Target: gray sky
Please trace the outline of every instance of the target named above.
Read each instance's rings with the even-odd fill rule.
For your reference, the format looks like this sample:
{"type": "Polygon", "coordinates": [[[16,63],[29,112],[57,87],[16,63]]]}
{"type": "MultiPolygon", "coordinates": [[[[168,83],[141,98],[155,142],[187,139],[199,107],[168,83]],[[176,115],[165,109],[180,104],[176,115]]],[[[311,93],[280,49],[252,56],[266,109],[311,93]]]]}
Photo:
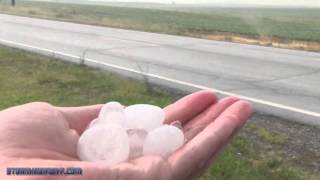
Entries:
{"type": "Polygon", "coordinates": [[[174,1],[179,4],[197,4],[214,3],[225,4],[229,4],[258,5],[281,5],[300,6],[320,6],[320,0],[91,0],[94,1],[110,1],[129,2],[155,2],[166,3],[170,3],[174,1]]]}

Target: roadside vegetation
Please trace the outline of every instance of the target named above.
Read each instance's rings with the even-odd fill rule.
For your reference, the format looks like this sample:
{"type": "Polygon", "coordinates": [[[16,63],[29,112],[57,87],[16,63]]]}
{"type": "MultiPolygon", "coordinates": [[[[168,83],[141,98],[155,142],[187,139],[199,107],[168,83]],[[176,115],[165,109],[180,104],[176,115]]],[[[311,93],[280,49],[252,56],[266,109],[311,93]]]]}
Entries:
{"type": "Polygon", "coordinates": [[[102,5],[66,4],[58,3],[23,1],[17,2],[17,6],[13,8],[9,6],[8,0],[3,0],[0,4],[0,13],[4,13],[44,18],[88,24],[153,32],[196,37],[210,39],[262,45],[286,48],[300,49],[314,51],[320,51],[320,16],[319,9],[305,8],[293,9],[295,8],[226,8],[204,7],[182,6],[175,5],[169,6],[154,5],[149,8],[141,6],[120,7],[126,3],[102,5]]]}
{"type": "MultiPolygon", "coordinates": [[[[30,53],[0,46],[0,110],[13,106],[34,101],[45,101],[58,106],[78,106],[91,104],[104,103],[107,101],[118,101],[124,104],[145,103],[154,104],[162,107],[171,103],[180,96],[173,92],[160,87],[154,87],[151,93],[144,83],[115,74],[86,66],[68,63],[56,59],[30,53]]],[[[225,179],[249,180],[290,179],[318,179],[319,177],[301,169],[297,164],[293,164],[286,159],[286,156],[278,153],[271,153],[256,146],[255,142],[247,139],[244,133],[240,133],[226,149],[215,165],[211,167],[207,174],[200,179],[204,180],[225,179]]],[[[247,126],[243,131],[251,133],[251,136],[263,137],[258,141],[269,141],[269,143],[281,143],[281,145],[287,143],[286,139],[277,139],[274,134],[265,129],[260,132],[259,128],[247,126]]]]}

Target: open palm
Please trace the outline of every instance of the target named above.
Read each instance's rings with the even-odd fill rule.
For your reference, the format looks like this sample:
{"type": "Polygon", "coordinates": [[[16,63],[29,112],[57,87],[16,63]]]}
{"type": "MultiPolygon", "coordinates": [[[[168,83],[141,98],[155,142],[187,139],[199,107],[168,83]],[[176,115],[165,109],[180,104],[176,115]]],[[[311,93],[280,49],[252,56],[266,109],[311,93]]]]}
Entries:
{"type": "MultiPolygon", "coordinates": [[[[203,173],[214,160],[223,148],[245,123],[251,113],[250,105],[246,102],[233,97],[229,97],[222,100],[218,101],[214,93],[207,91],[201,91],[185,97],[165,108],[166,116],[166,123],[170,123],[174,121],[178,120],[182,123],[187,142],[183,147],[167,158],[152,156],[141,157],[126,163],[122,163],[113,166],[109,166],[99,163],[79,161],[76,151],[77,143],[79,136],[85,129],[92,119],[97,117],[102,105],[69,108],[55,107],[46,103],[32,103],[11,108],[0,112],[0,157],[1,179],[8,177],[3,173],[7,167],[81,167],[83,171],[83,176],[68,176],[69,179],[106,179],[111,180],[124,179],[140,179],[138,180],[161,179],[175,180],[184,179],[194,179],[203,173]]],[[[59,176],[28,176],[28,178],[35,179],[57,179],[59,178],[64,179],[67,177],[59,176]]],[[[15,178],[27,178],[19,176],[15,178]]]]}

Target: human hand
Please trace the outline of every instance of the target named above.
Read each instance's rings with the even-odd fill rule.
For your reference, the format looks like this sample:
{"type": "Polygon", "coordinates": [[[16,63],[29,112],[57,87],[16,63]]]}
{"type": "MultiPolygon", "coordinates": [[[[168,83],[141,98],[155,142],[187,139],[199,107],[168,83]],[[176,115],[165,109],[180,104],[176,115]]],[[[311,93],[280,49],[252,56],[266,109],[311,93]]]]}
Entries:
{"type": "MultiPolygon", "coordinates": [[[[201,91],[185,97],[173,104],[165,108],[166,116],[166,123],[170,123],[174,121],[178,120],[182,123],[187,142],[184,146],[167,158],[152,156],[147,156],[138,158],[125,163],[121,163],[113,166],[108,166],[101,163],[79,161],[76,152],[76,147],[79,136],[86,128],[90,121],[97,117],[102,105],[70,108],[56,107],[50,105],[46,103],[32,103],[11,108],[0,112],[0,167],[4,173],[7,167],[78,167],[83,169],[83,176],[68,176],[69,179],[106,179],[110,180],[125,179],[137,179],[141,180],[156,179],[171,180],[194,179],[203,173],[216,158],[218,154],[245,123],[251,113],[251,107],[247,102],[231,97],[218,101],[215,95],[209,91],[201,91]]],[[[63,179],[66,177],[60,176],[16,176],[16,178],[45,179],[63,179]]],[[[9,178],[4,174],[0,174],[0,179],[9,178]]]]}

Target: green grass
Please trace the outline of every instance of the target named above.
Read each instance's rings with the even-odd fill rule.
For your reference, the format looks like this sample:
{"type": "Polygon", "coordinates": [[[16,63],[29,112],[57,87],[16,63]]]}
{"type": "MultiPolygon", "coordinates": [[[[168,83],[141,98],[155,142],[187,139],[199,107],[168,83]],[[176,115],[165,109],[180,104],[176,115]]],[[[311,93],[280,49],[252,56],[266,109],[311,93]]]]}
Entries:
{"type": "Polygon", "coordinates": [[[57,19],[67,21],[72,21],[82,23],[131,29],[180,35],[205,35],[220,32],[228,32],[258,37],[258,36],[302,40],[320,41],[320,9],[303,8],[299,9],[261,8],[225,8],[203,7],[159,7],[160,9],[118,7],[74,4],[68,4],[32,2],[18,1],[16,8],[10,8],[4,3],[0,4],[0,11],[10,13],[57,19]]]}
{"type": "MultiPolygon", "coordinates": [[[[170,104],[176,98],[173,94],[162,89],[155,89],[151,94],[146,88],[144,83],[100,70],[84,66],[64,62],[59,60],[8,48],[0,47],[0,110],[13,106],[34,101],[44,101],[61,106],[73,106],[103,103],[107,101],[115,100],[127,105],[137,103],[148,103],[163,106],[170,104]]],[[[276,154],[268,154],[268,152],[260,152],[253,144],[245,139],[238,136],[225,150],[216,163],[202,179],[241,179],[248,180],[289,179],[310,179],[310,176],[291,165],[283,158],[276,154]]]]}
{"type": "Polygon", "coordinates": [[[8,49],[1,48],[0,53],[0,109],[19,104],[35,101],[46,101],[56,105],[67,106],[71,106],[91,104],[102,103],[113,100],[121,102],[125,104],[131,104],[140,102],[144,102],[161,106],[166,105],[171,102],[171,98],[163,92],[156,91],[152,94],[148,93],[142,82],[137,82],[109,73],[86,67],[79,65],[64,63],[56,60],[41,56],[8,49]]]}
{"type": "Polygon", "coordinates": [[[253,124],[248,124],[247,129],[252,133],[255,135],[261,140],[268,143],[275,145],[285,145],[288,141],[288,137],[285,133],[279,132],[274,132],[268,129],[263,127],[259,127],[253,124]]]}
{"type": "Polygon", "coordinates": [[[217,161],[216,165],[211,168],[208,173],[201,178],[201,180],[210,180],[214,179],[221,180],[227,179],[228,180],[272,180],[285,179],[290,180],[309,179],[312,177],[306,177],[303,172],[299,169],[288,165],[283,158],[278,155],[272,154],[272,155],[267,152],[262,152],[258,153],[256,148],[251,144],[243,138],[237,137],[233,142],[225,151],[218,161],[217,161]]]}
{"type": "Polygon", "coordinates": [[[272,132],[264,128],[258,128],[257,133],[258,137],[259,137],[273,144],[284,144],[286,143],[288,138],[285,134],[275,133],[272,132]]]}

